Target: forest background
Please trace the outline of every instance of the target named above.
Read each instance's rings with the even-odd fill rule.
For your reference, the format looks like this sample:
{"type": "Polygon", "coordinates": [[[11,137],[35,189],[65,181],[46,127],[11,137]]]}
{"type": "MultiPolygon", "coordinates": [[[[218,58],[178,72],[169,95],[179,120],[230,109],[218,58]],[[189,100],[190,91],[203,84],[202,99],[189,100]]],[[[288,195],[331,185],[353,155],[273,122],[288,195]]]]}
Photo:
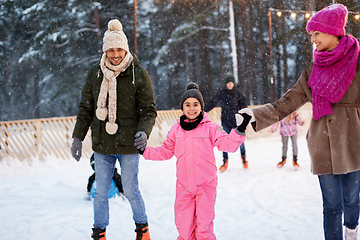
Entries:
{"type": "MultiPolygon", "coordinates": [[[[158,110],[178,109],[180,97],[189,81],[198,83],[206,103],[224,84],[224,76],[228,73],[233,73],[231,49],[229,34],[229,0],[129,0],[125,1],[113,0],[98,1],[90,0],[0,0],[0,121],[69,116],[77,115],[81,89],[90,66],[98,64],[102,51],[102,38],[109,20],[115,18],[120,20],[128,38],[131,51],[135,48],[135,26],[136,24],[137,54],[141,63],[148,71],[152,79],[158,110]],[[136,23],[134,16],[135,5],[137,6],[136,23]]],[[[305,66],[311,61],[313,49],[309,36],[305,29],[308,20],[305,16],[306,11],[311,14],[335,2],[330,0],[233,0],[236,48],[238,66],[237,71],[239,79],[238,83],[245,94],[250,105],[263,104],[278,98],[295,83],[305,66]],[[269,33],[269,12],[271,16],[271,39],[269,33]],[[278,17],[276,9],[281,9],[282,14],[278,17]],[[270,52],[272,57],[272,65],[270,68],[270,52]],[[271,69],[273,73],[273,85],[271,81],[271,69]],[[291,15],[292,11],[298,14],[291,15]]],[[[360,13],[360,0],[335,1],[346,5],[350,13],[346,31],[359,39],[360,29],[360,20],[355,18],[356,13],[360,13]]]]}

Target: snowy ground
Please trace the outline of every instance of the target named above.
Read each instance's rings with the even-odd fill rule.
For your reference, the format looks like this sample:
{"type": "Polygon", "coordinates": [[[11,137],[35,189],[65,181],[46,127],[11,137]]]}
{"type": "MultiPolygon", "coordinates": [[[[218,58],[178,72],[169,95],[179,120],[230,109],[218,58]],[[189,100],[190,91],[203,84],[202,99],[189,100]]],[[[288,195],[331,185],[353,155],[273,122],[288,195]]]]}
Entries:
{"type": "MultiPolygon", "coordinates": [[[[238,152],[229,155],[229,170],[219,174],[218,196],[216,205],[215,232],[218,240],[298,240],[323,240],[322,221],[322,200],[317,177],[310,173],[310,163],[304,136],[298,136],[300,169],[295,172],[290,161],[280,170],[275,166],[281,157],[281,143],[279,134],[274,134],[271,138],[246,140],[246,146],[249,168],[243,169],[238,152]]],[[[78,163],[72,159],[62,160],[50,157],[43,162],[35,161],[31,164],[17,161],[0,161],[0,239],[16,239],[73,240],[90,239],[91,229],[93,221],[92,202],[83,200],[86,189],[87,179],[93,173],[88,159],[83,159],[78,163]]],[[[151,236],[155,240],[175,240],[177,236],[174,220],[173,205],[175,193],[175,159],[162,162],[140,160],[140,188],[146,204],[151,236]]],[[[135,238],[134,227],[130,206],[127,201],[119,197],[110,200],[110,224],[107,229],[107,239],[123,239],[130,240],[135,238]]],[[[215,150],[219,167],[222,161],[222,153],[215,150]]],[[[289,144],[289,158],[291,155],[291,148],[289,144]]]]}

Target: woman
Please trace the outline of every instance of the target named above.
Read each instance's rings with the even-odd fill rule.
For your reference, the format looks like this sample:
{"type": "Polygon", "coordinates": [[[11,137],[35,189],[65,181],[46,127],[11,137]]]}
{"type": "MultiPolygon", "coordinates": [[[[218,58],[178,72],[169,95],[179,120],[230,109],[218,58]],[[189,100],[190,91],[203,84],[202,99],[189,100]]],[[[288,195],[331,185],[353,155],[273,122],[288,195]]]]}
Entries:
{"type": "Polygon", "coordinates": [[[360,86],[360,75],[359,44],[355,38],[349,35],[345,35],[345,28],[348,12],[346,7],[340,4],[334,4],[316,13],[307,24],[307,30],[311,36],[311,40],[316,46],[313,63],[306,68],[297,82],[281,99],[258,108],[253,109],[253,117],[251,121],[255,131],[259,131],[281,120],[299,108],[307,102],[312,102],[313,108],[313,115],[307,135],[308,148],[310,153],[312,173],[318,175],[323,199],[323,223],[325,239],[342,239],[342,215],[344,213],[345,239],[356,239],[359,214],[360,150],[360,86]]]}

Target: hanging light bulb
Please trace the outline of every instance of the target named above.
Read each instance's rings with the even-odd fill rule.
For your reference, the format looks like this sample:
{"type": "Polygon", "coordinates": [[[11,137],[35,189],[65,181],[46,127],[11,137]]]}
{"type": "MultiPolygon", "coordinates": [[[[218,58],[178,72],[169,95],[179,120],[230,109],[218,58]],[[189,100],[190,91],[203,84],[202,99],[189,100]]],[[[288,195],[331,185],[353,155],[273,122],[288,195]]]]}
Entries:
{"type": "Polygon", "coordinates": [[[279,17],[283,14],[282,13],[281,11],[277,11],[276,15],[277,13],[277,17],[278,15],[279,17]]]}
{"type": "Polygon", "coordinates": [[[296,13],[294,11],[292,14],[291,12],[291,17],[294,18],[296,18],[296,13]]]}
{"type": "Polygon", "coordinates": [[[311,14],[310,16],[310,13],[305,13],[305,18],[310,18],[311,14]]]}

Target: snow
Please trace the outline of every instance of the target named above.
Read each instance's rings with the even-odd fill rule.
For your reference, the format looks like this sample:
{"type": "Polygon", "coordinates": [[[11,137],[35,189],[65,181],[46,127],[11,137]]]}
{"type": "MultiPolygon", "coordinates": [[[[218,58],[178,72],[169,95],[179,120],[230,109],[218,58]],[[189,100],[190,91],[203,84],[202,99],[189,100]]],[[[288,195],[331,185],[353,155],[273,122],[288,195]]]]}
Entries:
{"type": "MultiPolygon", "coordinates": [[[[281,157],[281,143],[279,134],[274,134],[270,137],[249,139],[245,142],[249,166],[248,170],[242,167],[239,152],[229,154],[229,167],[226,172],[218,174],[219,181],[214,228],[218,240],[284,240],[323,239],[322,220],[322,199],[317,177],[310,172],[310,163],[304,135],[298,138],[300,168],[295,172],[290,159],[282,169],[275,167],[281,157]]],[[[4,160],[0,161],[0,191],[3,195],[0,199],[0,225],[1,239],[90,239],[91,229],[93,222],[92,201],[84,200],[87,181],[92,172],[88,159],[81,159],[80,163],[72,159],[58,159],[54,157],[49,157],[42,161],[25,162],[4,160]]],[[[162,240],[177,239],[177,232],[174,222],[173,208],[175,193],[175,159],[161,162],[146,161],[141,157],[139,178],[141,191],[145,201],[152,239],[162,240]]],[[[134,239],[135,235],[131,209],[129,203],[120,197],[110,199],[110,224],[107,229],[107,239],[134,239]]],[[[222,153],[215,149],[218,167],[222,162],[222,153]]],[[[291,157],[291,147],[289,143],[288,157],[291,157]]]]}

